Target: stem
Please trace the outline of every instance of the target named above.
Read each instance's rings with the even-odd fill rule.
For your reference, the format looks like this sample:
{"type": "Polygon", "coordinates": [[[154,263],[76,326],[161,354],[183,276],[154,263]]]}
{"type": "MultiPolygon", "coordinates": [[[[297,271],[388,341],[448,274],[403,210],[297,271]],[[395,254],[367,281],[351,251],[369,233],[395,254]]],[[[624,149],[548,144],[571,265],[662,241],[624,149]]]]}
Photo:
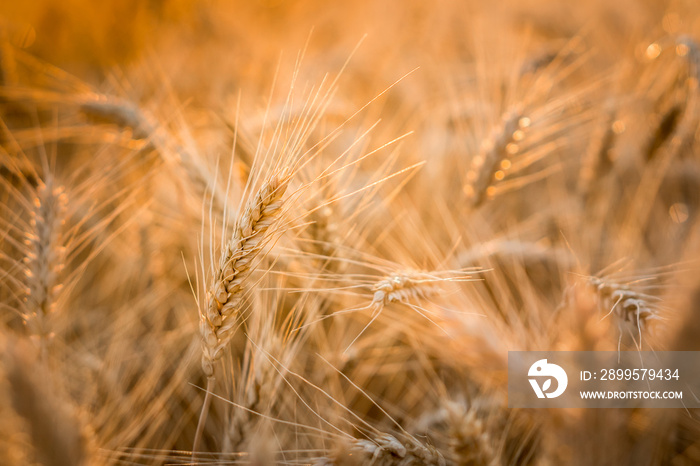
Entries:
{"type": "Polygon", "coordinates": [[[215,378],[210,376],[207,380],[206,393],[200,414],[192,450],[192,461],[195,461],[197,451],[198,451],[202,436],[211,400],[211,395],[214,385],[215,378]]]}

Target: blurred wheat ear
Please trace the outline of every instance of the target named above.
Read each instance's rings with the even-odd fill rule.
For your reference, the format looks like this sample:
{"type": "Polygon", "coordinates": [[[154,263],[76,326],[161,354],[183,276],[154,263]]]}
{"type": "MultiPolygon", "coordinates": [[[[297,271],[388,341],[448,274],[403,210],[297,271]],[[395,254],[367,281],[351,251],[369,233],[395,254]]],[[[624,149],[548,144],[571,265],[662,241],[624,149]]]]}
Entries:
{"type": "Polygon", "coordinates": [[[38,359],[35,351],[27,341],[8,338],[4,341],[0,341],[3,351],[2,364],[9,387],[10,397],[14,410],[22,419],[26,427],[31,448],[31,454],[39,464],[46,466],[73,465],[83,465],[92,464],[92,454],[89,449],[89,443],[79,422],[71,411],[70,405],[52,387],[52,377],[38,359]]]}

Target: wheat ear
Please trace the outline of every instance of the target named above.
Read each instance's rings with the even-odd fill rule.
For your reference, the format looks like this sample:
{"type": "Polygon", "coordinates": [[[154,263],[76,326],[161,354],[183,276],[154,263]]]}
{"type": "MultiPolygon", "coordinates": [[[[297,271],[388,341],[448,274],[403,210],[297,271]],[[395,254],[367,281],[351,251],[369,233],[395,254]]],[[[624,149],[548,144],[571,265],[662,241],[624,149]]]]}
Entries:
{"type": "Polygon", "coordinates": [[[269,229],[278,220],[283,207],[283,198],[291,178],[291,172],[286,168],[269,177],[255,194],[246,204],[242,214],[236,222],[231,240],[226,245],[207,291],[207,297],[204,310],[200,310],[200,331],[202,339],[202,367],[207,379],[207,388],[193,447],[193,457],[197,451],[201,438],[214,384],[214,366],[234,335],[244,300],[246,280],[251,274],[253,262],[269,238],[269,229]]]}
{"type": "Polygon", "coordinates": [[[314,466],[332,466],[342,464],[367,464],[396,465],[425,465],[444,466],[446,462],[442,455],[436,449],[422,445],[413,438],[403,443],[390,434],[380,434],[370,440],[366,439],[356,439],[352,441],[349,450],[344,454],[339,454],[318,458],[314,462],[314,466]]]}
{"type": "Polygon", "coordinates": [[[38,336],[41,340],[43,346],[47,337],[51,333],[47,323],[48,316],[55,310],[55,297],[60,289],[59,276],[64,264],[66,250],[63,243],[62,230],[65,219],[67,197],[62,187],[54,187],[50,177],[46,182],[39,185],[32,206],[30,223],[31,229],[26,235],[27,252],[24,261],[25,265],[26,285],[26,309],[24,318],[31,335],[38,336]]]}
{"type": "Polygon", "coordinates": [[[47,383],[49,375],[43,367],[35,361],[31,348],[20,340],[0,341],[3,351],[2,361],[7,379],[9,398],[16,414],[24,420],[30,437],[33,454],[37,463],[46,466],[94,464],[90,461],[89,442],[77,418],[68,406],[47,383]]]}
{"type": "Polygon", "coordinates": [[[610,151],[614,148],[617,133],[615,123],[615,115],[614,111],[610,110],[605,112],[601,118],[598,126],[592,134],[591,141],[587,150],[583,156],[578,181],[578,189],[584,198],[588,196],[593,188],[596,182],[600,177],[602,172],[612,164],[610,151]]]}
{"type": "Polygon", "coordinates": [[[638,349],[641,350],[643,333],[651,321],[664,319],[660,316],[661,307],[659,303],[661,298],[634,289],[630,284],[618,283],[598,277],[590,277],[587,284],[594,289],[596,303],[600,312],[604,312],[606,317],[613,314],[617,320],[620,333],[618,341],[618,352],[621,346],[623,335],[623,329],[628,331],[638,349]],[[635,337],[633,330],[638,335],[639,343],[635,337]]]}
{"type": "Polygon", "coordinates": [[[427,298],[438,293],[439,290],[435,283],[437,279],[429,275],[413,271],[409,271],[385,277],[373,286],[374,293],[372,303],[372,307],[378,309],[392,302],[404,302],[410,299],[422,299],[427,298]]]}
{"type": "Polygon", "coordinates": [[[628,285],[611,282],[595,277],[589,278],[589,284],[596,290],[598,302],[600,309],[609,313],[613,313],[623,322],[634,325],[635,328],[644,328],[644,324],[651,320],[657,320],[659,319],[657,302],[660,298],[648,294],[642,293],[633,289],[628,285]]]}
{"type": "Polygon", "coordinates": [[[494,183],[503,179],[504,173],[511,165],[508,157],[515,155],[518,150],[517,142],[524,137],[524,131],[530,124],[529,119],[525,117],[523,110],[520,106],[516,106],[506,113],[499,124],[493,129],[489,137],[483,141],[479,153],[472,159],[470,168],[466,175],[467,181],[464,191],[471,206],[477,207],[491,194],[489,189],[494,183]]]}
{"type": "Polygon", "coordinates": [[[221,255],[219,264],[208,290],[205,308],[200,317],[200,330],[203,342],[202,368],[207,377],[214,377],[214,364],[221,356],[224,349],[233,335],[245,292],[245,280],[250,276],[252,263],[267,241],[269,228],[277,221],[283,206],[282,198],[288,186],[291,177],[287,169],[267,179],[247,205],[236,223],[233,235],[221,255]]]}
{"type": "Polygon", "coordinates": [[[207,192],[212,191],[211,201],[217,211],[232,218],[232,213],[225,202],[226,195],[220,184],[211,182],[217,177],[210,170],[203,159],[194,147],[186,147],[177,141],[175,137],[167,127],[153,114],[135,104],[123,99],[99,95],[86,97],[80,105],[80,110],[90,121],[99,122],[109,122],[121,128],[128,128],[132,133],[132,138],[148,140],[146,147],[151,147],[156,150],[165,163],[180,169],[184,172],[188,182],[195,195],[205,197],[207,192]]]}
{"type": "Polygon", "coordinates": [[[482,419],[477,414],[476,410],[466,408],[463,404],[447,401],[444,408],[448,427],[449,447],[453,457],[458,464],[493,466],[503,463],[495,448],[497,441],[491,437],[482,419]]]}
{"type": "MultiPolygon", "coordinates": [[[[371,309],[373,314],[371,319],[346,348],[346,353],[364,333],[379,317],[386,306],[392,303],[402,303],[412,308],[422,317],[439,327],[437,323],[428,316],[429,312],[423,312],[411,301],[416,301],[429,298],[440,293],[439,283],[447,281],[463,281],[471,279],[468,275],[462,275],[455,273],[451,278],[440,272],[433,274],[410,270],[386,276],[372,286],[374,293],[371,303],[362,309],[371,309]]],[[[334,315],[330,314],[321,319],[334,315]]]]}

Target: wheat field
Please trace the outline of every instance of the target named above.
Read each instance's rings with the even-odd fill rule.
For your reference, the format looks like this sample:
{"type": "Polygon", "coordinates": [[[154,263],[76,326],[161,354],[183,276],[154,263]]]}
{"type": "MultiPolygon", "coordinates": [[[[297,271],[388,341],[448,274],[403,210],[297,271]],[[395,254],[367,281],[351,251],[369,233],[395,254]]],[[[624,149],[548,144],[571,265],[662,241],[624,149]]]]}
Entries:
{"type": "Polygon", "coordinates": [[[507,351],[700,350],[700,4],[692,0],[546,1],[286,1],[111,0],[103,2],[38,0],[0,3],[0,465],[269,464],[306,465],[700,465],[700,412],[678,409],[508,409],[507,351]]]}

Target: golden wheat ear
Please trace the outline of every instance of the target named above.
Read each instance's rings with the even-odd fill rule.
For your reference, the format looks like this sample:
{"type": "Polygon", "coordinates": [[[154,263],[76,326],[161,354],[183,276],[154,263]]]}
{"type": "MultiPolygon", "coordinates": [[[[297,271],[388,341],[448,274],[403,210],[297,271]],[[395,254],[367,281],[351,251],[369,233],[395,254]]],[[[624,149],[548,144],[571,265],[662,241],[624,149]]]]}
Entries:
{"type": "Polygon", "coordinates": [[[241,321],[246,296],[250,291],[249,277],[257,264],[256,260],[273,237],[284,205],[284,195],[287,190],[292,174],[285,168],[268,177],[250,197],[235,224],[233,234],[222,251],[217,265],[208,284],[206,299],[204,303],[205,308],[200,311],[200,333],[202,341],[202,368],[207,378],[207,390],[193,447],[193,457],[198,449],[210,400],[210,394],[214,387],[215,364],[222,356],[241,321]]]}
{"type": "Polygon", "coordinates": [[[241,215],[235,225],[233,235],[221,255],[218,266],[209,285],[205,307],[200,319],[200,328],[203,344],[202,369],[207,377],[214,377],[214,363],[220,359],[238,324],[248,285],[247,281],[251,273],[257,257],[269,241],[273,232],[269,230],[277,224],[284,202],[283,198],[291,178],[289,171],[283,170],[268,178],[247,203],[241,215]]]}

